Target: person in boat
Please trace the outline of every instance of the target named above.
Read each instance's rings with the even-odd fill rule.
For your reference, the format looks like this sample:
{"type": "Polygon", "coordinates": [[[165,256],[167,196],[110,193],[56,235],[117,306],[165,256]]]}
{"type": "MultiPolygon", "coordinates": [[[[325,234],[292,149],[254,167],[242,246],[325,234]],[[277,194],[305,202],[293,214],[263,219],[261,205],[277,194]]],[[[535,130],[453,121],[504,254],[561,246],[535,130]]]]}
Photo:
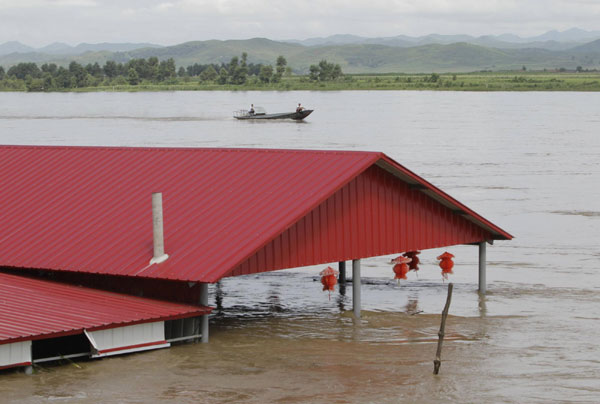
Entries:
{"type": "Polygon", "coordinates": [[[253,115],[255,114],[255,110],[253,104],[251,104],[251,106],[248,112],[249,115],[253,115]]]}
{"type": "Polygon", "coordinates": [[[305,108],[301,106],[301,103],[298,103],[298,107],[296,108],[296,112],[298,113],[303,111],[304,109],[305,108]]]}

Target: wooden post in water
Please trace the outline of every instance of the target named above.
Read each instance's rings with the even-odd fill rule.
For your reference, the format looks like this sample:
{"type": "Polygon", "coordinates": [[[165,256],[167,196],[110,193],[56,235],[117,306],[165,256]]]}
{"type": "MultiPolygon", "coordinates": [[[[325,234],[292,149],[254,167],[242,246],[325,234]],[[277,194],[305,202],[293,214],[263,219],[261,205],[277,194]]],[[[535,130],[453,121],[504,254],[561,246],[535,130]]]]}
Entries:
{"type": "Polygon", "coordinates": [[[440,330],[438,334],[439,338],[438,343],[436,355],[434,362],[434,371],[433,373],[437,375],[439,371],[441,364],[441,353],[443,340],[445,333],[445,325],[451,301],[453,288],[453,283],[448,283],[448,291],[447,298],[444,309],[443,308],[440,330]]]}

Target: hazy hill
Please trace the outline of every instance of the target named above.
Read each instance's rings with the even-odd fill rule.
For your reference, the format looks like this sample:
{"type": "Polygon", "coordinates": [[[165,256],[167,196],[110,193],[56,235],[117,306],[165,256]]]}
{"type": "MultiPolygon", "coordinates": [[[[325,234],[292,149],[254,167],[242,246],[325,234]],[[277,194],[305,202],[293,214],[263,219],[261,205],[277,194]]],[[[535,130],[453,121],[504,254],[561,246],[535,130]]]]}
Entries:
{"type": "Polygon", "coordinates": [[[325,37],[319,37],[302,40],[289,40],[285,42],[295,43],[307,46],[323,46],[357,44],[373,44],[402,47],[411,47],[420,45],[439,44],[467,43],[489,47],[508,49],[531,48],[539,48],[551,50],[565,50],[600,38],[600,31],[587,31],[574,28],[569,30],[561,32],[554,30],[535,37],[522,38],[513,34],[489,35],[476,37],[468,35],[446,35],[432,34],[424,36],[414,37],[404,35],[370,38],[351,35],[336,35],[325,37]]]}
{"type": "Polygon", "coordinates": [[[463,42],[459,43],[416,45],[403,47],[368,43],[354,44],[306,46],[295,43],[279,42],[260,37],[248,40],[206,41],[194,41],[172,46],[153,48],[149,47],[115,52],[105,50],[98,52],[90,51],[77,55],[67,55],[31,52],[27,53],[16,53],[0,56],[0,64],[6,68],[19,62],[54,63],[65,66],[74,61],[83,64],[98,62],[102,65],[110,59],[123,63],[134,58],[147,58],[155,56],[161,59],[173,58],[178,66],[186,66],[196,63],[228,63],[232,57],[247,53],[249,61],[253,63],[273,64],[279,55],[285,56],[289,64],[297,73],[306,73],[311,65],[323,59],[340,64],[344,72],[350,73],[427,72],[464,72],[484,70],[518,70],[524,67],[537,70],[563,68],[574,69],[578,66],[585,68],[600,68],[600,40],[565,50],[552,50],[537,48],[519,48],[513,49],[484,46],[463,42]]]}
{"type": "Polygon", "coordinates": [[[134,50],[129,52],[119,52],[115,54],[116,60],[125,61],[134,58],[147,58],[156,55],[159,59],[174,58],[178,65],[189,65],[195,63],[227,63],[235,56],[240,56],[243,52],[247,53],[251,62],[273,64],[279,55],[290,56],[307,48],[300,45],[274,41],[262,38],[255,38],[247,40],[232,40],[220,41],[216,40],[187,42],[183,44],[156,49],[147,48],[134,50]]]}
{"type": "Polygon", "coordinates": [[[440,45],[436,44],[405,48],[393,48],[381,45],[350,45],[310,48],[301,53],[289,58],[290,64],[295,67],[304,70],[312,63],[323,58],[341,65],[343,70],[350,73],[363,72],[383,73],[388,72],[462,72],[484,70],[520,70],[524,65],[529,69],[552,69],[562,67],[575,68],[580,59],[572,60],[570,56],[561,52],[554,52],[541,49],[526,49],[506,50],[489,48],[463,43],[440,45]]]}
{"type": "Polygon", "coordinates": [[[19,42],[15,41],[11,41],[0,44],[0,55],[10,54],[11,53],[18,52],[22,53],[31,52],[35,51],[35,49],[31,47],[25,45],[19,42]]]}
{"type": "Polygon", "coordinates": [[[101,43],[95,44],[81,43],[75,46],[72,46],[65,43],[56,42],[40,48],[35,48],[28,46],[16,41],[11,41],[0,45],[0,55],[7,55],[13,53],[38,53],[54,55],[78,55],[91,51],[95,52],[104,51],[116,52],[121,51],[128,51],[143,48],[158,48],[162,46],[148,43],[101,43]]]}
{"type": "Polygon", "coordinates": [[[592,42],[576,47],[571,50],[572,52],[583,53],[600,53],[600,39],[599,39],[592,42]]]}

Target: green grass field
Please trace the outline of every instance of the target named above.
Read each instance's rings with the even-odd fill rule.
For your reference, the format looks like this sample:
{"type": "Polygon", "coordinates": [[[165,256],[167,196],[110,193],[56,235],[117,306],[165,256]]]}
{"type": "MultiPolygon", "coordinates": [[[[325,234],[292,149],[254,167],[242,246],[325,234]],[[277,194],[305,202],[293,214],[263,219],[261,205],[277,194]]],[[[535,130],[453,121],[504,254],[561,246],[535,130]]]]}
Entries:
{"type": "MultiPolygon", "coordinates": [[[[155,84],[143,82],[137,85],[103,85],[65,90],[79,92],[108,91],[230,91],[291,91],[296,90],[325,91],[364,90],[424,90],[447,91],[600,91],[600,72],[543,72],[512,71],[508,72],[497,72],[430,74],[368,74],[347,75],[335,81],[321,82],[310,81],[306,76],[284,77],[280,83],[262,83],[252,76],[244,85],[221,85],[211,82],[201,82],[194,78],[178,78],[166,83],[155,84]]],[[[25,83],[16,86],[13,82],[9,89],[0,82],[0,91],[26,91],[25,83]]]]}

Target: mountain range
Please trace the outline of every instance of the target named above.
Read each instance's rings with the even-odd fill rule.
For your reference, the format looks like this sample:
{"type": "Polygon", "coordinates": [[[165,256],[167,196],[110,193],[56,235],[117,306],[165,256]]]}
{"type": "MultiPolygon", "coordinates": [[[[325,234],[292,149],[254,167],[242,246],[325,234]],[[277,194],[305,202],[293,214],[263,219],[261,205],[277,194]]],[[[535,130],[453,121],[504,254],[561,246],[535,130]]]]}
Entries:
{"type": "Polygon", "coordinates": [[[477,36],[463,35],[446,35],[432,34],[424,36],[414,37],[404,35],[370,38],[352,35],[336,35],[325,37],[319,37],[302,40],[288,40],[284,42],[296,43],[307,46],[343,45],[348,44],[374,44],[401,47],[409,47],[432,44],[466,43],[488,47],[504,49],[527,48],[538,48],[552,50],[564,50],[593,41],[600,38],[600,31],[587,31],[575,28],[560,32],[556,30],[549,31],[539,36],[527,37],[521,37],[511,34],[477,36]]]}
{"type": "Polygon", "coordinates": [[[161,59],[173,58],[178,66],[186,66],[196,63],[228,63],[231,58],[246,52],[251,63],[273,64],[279,55],[284,55],[295,72],[306,73],[309,67],[323,59],[340,64],[344,72],[350,73],[427,72],[461,72],[485,70],[520,70],[523,66],[531,70],[567,68],[574,69],[578,66],[588,69],[600,69],[600,31],[586,31],[575,28],[564,32],[550,31],[540,36],[524,38],[509,34],[495,36],[439,35],[435,34],[419,37],[404,36],[369,38],[350,35],[336,35],[324,38],[313,38],[302,40],[275,41],[267,39],[193,41],[171,46],[163,46],[146,43],[111,43],[68,45],[61,42],[35,49],[14,41],[0,44],[0,65],[6,68],[21,62],[45,63],[50,62],[66,66],[72,61],[84,64],[97,62],[102,64],[110,60],[124,63],[131,59],[155,56],[161,59]]]}
{"type": "Polygon", "coordinates": [[[0,45],[0,56],[15,53],[41,53],[49,55],[80,55],[87,52],[110,51],[110,52],[127,51],[143,48],[158,48],[163,46],[147,43],[100,43],[96,44],[82,43],[72,46],[65,43],[57,42],[39,48],[35,48],[28,46],[16,41],[10,41],[0,45]]]}

